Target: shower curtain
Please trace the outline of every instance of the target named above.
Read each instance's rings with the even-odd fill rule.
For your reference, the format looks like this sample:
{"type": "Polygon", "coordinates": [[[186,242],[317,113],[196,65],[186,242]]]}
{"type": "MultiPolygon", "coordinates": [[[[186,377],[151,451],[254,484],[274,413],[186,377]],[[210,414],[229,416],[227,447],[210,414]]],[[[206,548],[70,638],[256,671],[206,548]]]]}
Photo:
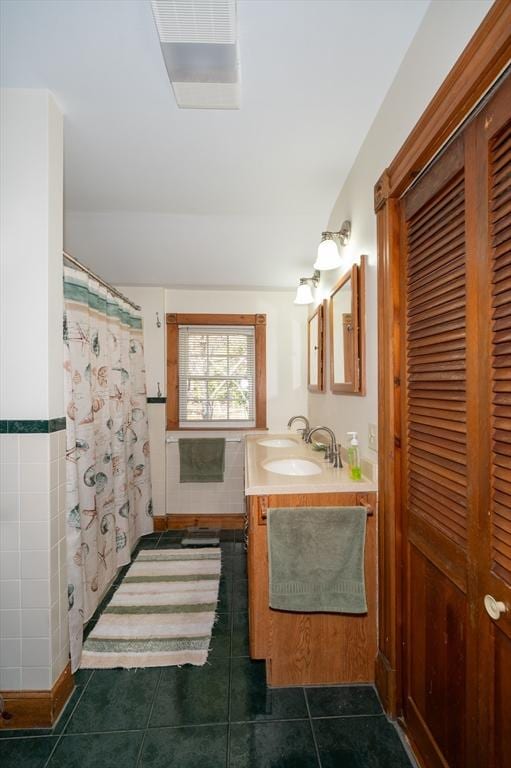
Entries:
{"type": "Polygon", "coordinates": [[[87,274],[72,268],[64,267],[64,354],[67,454],[67,490],[66,495],[69,628],[72,672],[80,666],[84,623],[90,619],[119,567],[130,562],[131,552],[140,536],[153,531],[147,410],[142,324],[140,316],[129,305],[87,274]]]}

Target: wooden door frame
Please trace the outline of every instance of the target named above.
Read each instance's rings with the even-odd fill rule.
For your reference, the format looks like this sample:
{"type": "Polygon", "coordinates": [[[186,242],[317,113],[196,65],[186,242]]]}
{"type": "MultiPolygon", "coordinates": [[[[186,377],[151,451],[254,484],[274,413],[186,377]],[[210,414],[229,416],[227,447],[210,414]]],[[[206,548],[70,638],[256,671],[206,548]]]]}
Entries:
{"type": "Polygon", "coordinates": [[[379,464],[379,543],[379,635],[375,674],[376,684],[385,709],[391,717],[399,717],[402,710],[402,566],[403,549],[401,497],[401,409],[400,266],[402,255],[399,200],[405,191],[433,159],[475,108],[511,61],[511,0],[497,0],[488,13],[389,167],[381,175],[374,188],[374,204],[377,221],[378,310],[379,464]]]}

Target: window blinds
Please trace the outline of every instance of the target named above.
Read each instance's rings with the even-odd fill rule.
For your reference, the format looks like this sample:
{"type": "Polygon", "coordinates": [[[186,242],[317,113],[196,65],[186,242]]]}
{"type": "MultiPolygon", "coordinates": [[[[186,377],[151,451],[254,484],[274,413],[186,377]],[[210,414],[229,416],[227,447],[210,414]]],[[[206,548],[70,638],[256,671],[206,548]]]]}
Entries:
{"type": "Polygon", "coordinates": [[[179,326],[179,427],[199,427],[214,423],[216,427],[255,427],[255,335],[253,326],[179,326]]]}

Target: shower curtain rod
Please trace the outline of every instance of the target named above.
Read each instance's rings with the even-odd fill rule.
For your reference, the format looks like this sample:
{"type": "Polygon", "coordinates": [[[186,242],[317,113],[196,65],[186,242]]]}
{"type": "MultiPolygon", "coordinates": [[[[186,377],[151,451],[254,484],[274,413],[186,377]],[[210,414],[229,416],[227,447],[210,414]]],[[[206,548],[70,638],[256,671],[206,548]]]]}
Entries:
{"type": "Polygon", "coordinates": [[[137,305],[115,288],[100,277],[90,269],[69,254],[63,251],[63,258],[84,272],[91,276],[115,295],[127,303],[137,311],[141,311],[141,307],[137,305]]]}

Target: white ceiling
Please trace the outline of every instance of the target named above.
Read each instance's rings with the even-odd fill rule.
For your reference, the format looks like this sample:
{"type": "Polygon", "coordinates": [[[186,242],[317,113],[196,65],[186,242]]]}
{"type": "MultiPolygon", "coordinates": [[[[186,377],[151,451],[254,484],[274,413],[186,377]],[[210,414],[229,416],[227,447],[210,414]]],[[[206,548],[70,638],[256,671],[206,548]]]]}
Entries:
{"type": "Polygon", "coordinates": [[[428,0],[238,0],[242,103],[240,111],[178,110],[164,65],[149,0],[2,0],[2,86],[47,88],[53,92],[65,115],[65,248],[116,284],[193,286],[293,287],[300,275],[310,274],[317,244],[343,182],[427,8],[428,0]]]}

